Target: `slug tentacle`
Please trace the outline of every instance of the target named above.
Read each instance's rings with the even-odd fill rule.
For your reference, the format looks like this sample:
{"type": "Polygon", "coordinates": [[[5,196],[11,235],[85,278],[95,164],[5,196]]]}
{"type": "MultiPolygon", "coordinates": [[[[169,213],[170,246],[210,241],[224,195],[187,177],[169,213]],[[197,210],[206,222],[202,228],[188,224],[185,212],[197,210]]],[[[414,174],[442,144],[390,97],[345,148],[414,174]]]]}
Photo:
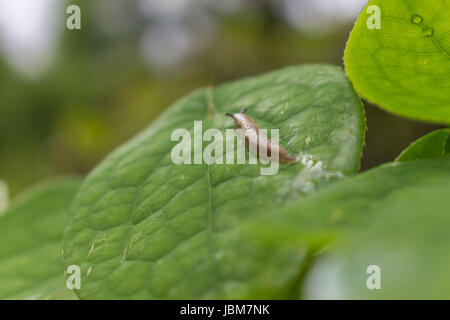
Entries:
{"type": "Polygon", "coordinates": [[[299,159],[288,152],[280,146],[271,141],[264,133],[260,131],[259,127],[253,118],[244,113],[248,110],[245,108],[239,113],[232,114],[227,112],[226,115],[233,118],[237,127],[241,129],[244,136],[247,147],[252,151],[252,150],[256,151],[256,155],[258,155],[260,147],[264,147],[267,153],[266,154],[270,157],[273,151],[278,152],[279,158],[279,163],[291,164],[297,162],[299,159]]]}

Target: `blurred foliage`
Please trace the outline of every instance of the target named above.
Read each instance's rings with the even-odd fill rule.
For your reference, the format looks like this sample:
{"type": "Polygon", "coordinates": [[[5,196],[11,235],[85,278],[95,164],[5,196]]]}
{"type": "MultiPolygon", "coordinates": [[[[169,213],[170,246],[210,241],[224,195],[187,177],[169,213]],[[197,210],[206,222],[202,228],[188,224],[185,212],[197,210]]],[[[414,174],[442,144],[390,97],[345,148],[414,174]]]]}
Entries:
{"type": "MultiPolygon", "coordinates": [[[[216,84],[292,64],[320,62],[342,65],[342,55],[353,21],[335,27],[325,32],[301,31],[288,24],[281,18],[272,2],[259,1],[232,12],[210,11],[215,26],[206,44],[171,67],[159,68],[148,64],[141,51],[141,40],[145,32],[152,28],[154,21],[144,14],[136,1],[130,2],[112,1],[108,10],[100,6],[101,1],[76,1],[82,10],[82,31],[70,31],[65,28],[64,15],[59,26],[64,30],[56,48],[56,55],[49,69],[37,79],[25,78],[13,70],[0,55],[0,179],[8,182],[12,195],[39,180],[62,174],[85,174],[108,152],[147,125],[172,102],[195,88],[216,84]],[[109,14],[113,5],[129,24],[123,28],[113,28],[122,21],[109,14]],[[111,28],[104,30],[105,19],[111,28]]],[[[366,112],[369,127],[363,161],[363,169],[392,160],[412,141],[437,127],[398,118],[369,105],[366,112]]]]}

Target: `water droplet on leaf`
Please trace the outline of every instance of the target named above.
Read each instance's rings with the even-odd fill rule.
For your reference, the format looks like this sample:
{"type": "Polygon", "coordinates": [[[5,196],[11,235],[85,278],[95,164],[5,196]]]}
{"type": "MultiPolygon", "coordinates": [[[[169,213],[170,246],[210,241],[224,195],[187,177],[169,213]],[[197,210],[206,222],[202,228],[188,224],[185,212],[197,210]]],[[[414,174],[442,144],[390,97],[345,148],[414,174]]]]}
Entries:
{"type": "Polygon", "coordinates": [[[427,28],[423,29],[423,32],[425,36],[432,36],[433,34],[433,29],[431,28],[427,28]]]}
{"type": "Polygon", "coordinates": [[[423,19],[420,15],[414,14],[416,15],[412,15],[411,20],[412,23],[415,24],[421,24],[423,20],[423,19]]]}

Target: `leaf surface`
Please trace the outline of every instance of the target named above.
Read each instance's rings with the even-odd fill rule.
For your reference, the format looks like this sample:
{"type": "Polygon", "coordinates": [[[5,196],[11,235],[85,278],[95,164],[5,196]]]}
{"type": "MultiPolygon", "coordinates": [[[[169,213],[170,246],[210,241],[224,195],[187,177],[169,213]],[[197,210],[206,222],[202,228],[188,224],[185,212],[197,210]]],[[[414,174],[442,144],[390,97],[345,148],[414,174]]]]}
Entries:
{"type": "Polygon", "coordinates": [[[319,65],[307,65],[299,67],[293,67],[207,89],[200,89],[178,101],[154,123],[136,137],[108,156],[87,178],[74,202],[64,238],[64,257],[66,265],[76,264],[82,268],[82,288],[76,293],[82,298],[112,299],[219,298],[272,298],[289,297],[301,276],[301,271],[311,253],[304,249],[290,248],[273,251],[264,246],[254,247],[251,240],[237,228],[245,221],[254,221],[270,210],[303,198],[331,182],[356,173],[359,167],[365,124],[361,104],[343,72],[338,67],[319,65]],[[186,128],[192,132],[194,120],[203,120],[203,129],[216,128],[222,131],[234,127],[233,120],[225,116],[226,112],[236,113],[245,107],[262,129],[280,129],[280,145],[302,160],[290,166],[281,164],[277,175],[261,176],[260,165],[217,164],[175,165],[170,159],[171,150],[178,142],[170,142],[173,129],[186,128]]]}

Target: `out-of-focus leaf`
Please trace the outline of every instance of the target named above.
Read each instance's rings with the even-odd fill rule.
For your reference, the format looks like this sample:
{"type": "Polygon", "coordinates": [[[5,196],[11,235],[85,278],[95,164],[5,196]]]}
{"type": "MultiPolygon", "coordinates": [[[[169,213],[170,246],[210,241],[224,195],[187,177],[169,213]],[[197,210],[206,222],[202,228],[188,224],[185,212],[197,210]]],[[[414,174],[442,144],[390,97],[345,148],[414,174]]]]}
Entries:
{"type": "Polygon", "coordinates": [[[37,186],[24,193],[11,206],[0,219],[0,299],[76,299],[76,294],[66,289],[66,284],[62,260],[61,247],[62,236],[70,204],[80,184],[80,180],[76,178],[60,178],[37,186]]]}
{"type": "Polygon", "coordinates": [[[315,265],[307,285],[306,298],[396,298],[401,299],[450,298],[449,276],[450,262],[450,213],[448,197],[450,193],[450,156],[434,159],[391,163],[350,178],[332,185],[302,202],[270,215],[256,224],[251,225],[245,230],[254,240],[263,243],[270,241],[274,247],[295,246],[306,249],[311,246],[311,239],[328,236],[328,240],[322,247],[334,248],[330,257],[315,265]],[[366,271],[371,264],[381,268],[381,290],[369,290],[366,284],[369,275],[366,271]]]}
{"type": "Polygon", "coordinates": [[[420,159],[426,159],[437,158],[449,155],[450,151],[449,144],[450,146],[450,129],[441,129],[432,132],[414,142],[397,157],[396,161],[400,162],[417,160],[420,159]]]}

